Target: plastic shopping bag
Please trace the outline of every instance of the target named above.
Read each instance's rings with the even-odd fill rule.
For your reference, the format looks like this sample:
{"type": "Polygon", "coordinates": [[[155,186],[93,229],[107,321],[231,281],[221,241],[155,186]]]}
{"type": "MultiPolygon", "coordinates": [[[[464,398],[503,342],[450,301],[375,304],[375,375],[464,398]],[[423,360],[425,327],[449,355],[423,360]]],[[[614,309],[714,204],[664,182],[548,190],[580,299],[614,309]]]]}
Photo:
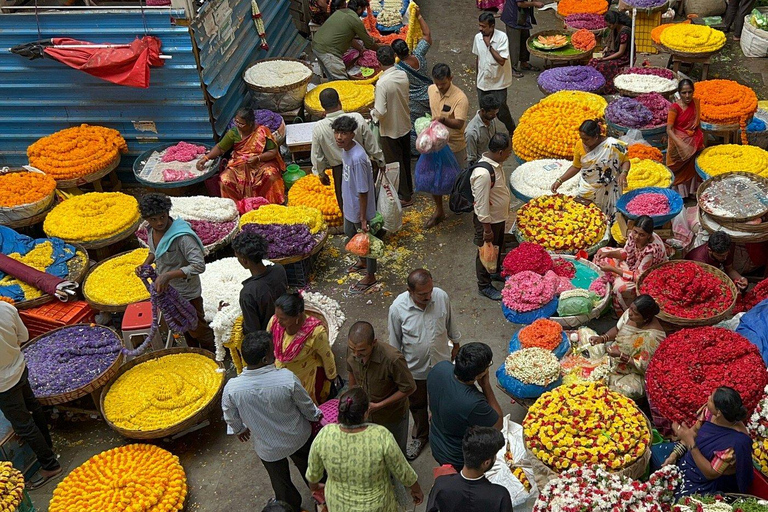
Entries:
{"type": "Polygon", "coordinates": [[[487,271],[492,274],[496,272],[498,259],[499,247],[493,245],[489,242],[485,242],[482,246],[478,248],[480,260],[487,271]]]}
{"type": "MultiPolygon", "coordinates": [[[[383,218],[383,229],[392,234],[401,228],[403,223],[402,216],[402,206],[398,197],[397,191],[390,178],[388,171],[379,172],[377,183],[378,198],[377,199],[377,209],[383,218]]],[[[397,171],[399,174],[399,166],[397,171]]]]}
{"type": "Polygon", "coordinates": [[[415,167],[415,185],[416,191],[422,192],[426,192],[432,195],[449,195],[461,170],[459,164],[450,148],[446,145],[440,150],[420,155],[415,167]]]}
{"type": "Polygon", "coordinates": [[[502,433],[506,442],[505,447],[497,453],[495,465],[485,474],[489,481],[496,484],[501,485],[507,489],[510,495],[513,507],[518,507],[529,499],[538,496],[538,488],[534,479],[534,472],[524,444],[522,426],[510,420],[510,416],[508,414],[503,421],[502,433]]]}
{"type": "Polygon", "coordinates": [[[449,133],[447,128],[441,123],[435,120],[431,122],[429,126],[417,137],[415,144],[418,151],[423,154],[436,151],[441,149],[448,144],[449,133]]]}
{"type": "Polygon", "coordinates": [[[428,113],[423,116],[418,118],[414,123],[414,129],[417,135],[419,135],[428,127],[432,120],[432,116],[428,113]]]}
{"type": "Polygon", "coordinates": [[[367,258],[378,259],[384,255],[384,245],[382,241],[370,233],[359,232],[348,242],[345,248],[347,251],[362,258],[367,258]]]}

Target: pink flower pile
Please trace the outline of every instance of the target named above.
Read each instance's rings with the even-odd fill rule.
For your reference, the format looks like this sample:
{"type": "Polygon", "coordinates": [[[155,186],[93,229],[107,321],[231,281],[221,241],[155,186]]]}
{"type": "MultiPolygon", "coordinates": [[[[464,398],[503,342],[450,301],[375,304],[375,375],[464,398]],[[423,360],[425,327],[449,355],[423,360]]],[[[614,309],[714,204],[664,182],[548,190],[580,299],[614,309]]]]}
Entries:
{"type": "Polygon", "coordinates": [[[535,310],[552,301],[555,297],[559,284],[557,276],[552,273],[546,276],[539,275],[535,272],[526,270],[517,273],[508,278],[502,292],[502,299],[504,303],[508,308],[518,312],[526,312],[535,310]]]}
{"type": "Polygon", "coordinates": [[[191,171],[167,168],[163,170],[162,174],[163,176],[163,181],[168,182],[184,181],[197,177],[191,171]]]}
{"type": "Polygon", "coordinates": [[[259,196],[255,197],[251,197],[245,198],[237,202],[237,206],[238,210],[241,215],[253,210],[258,210],[259,207],[270,204],[270,203],[266,198],[259,196]]]}
{"type": "Polygon", "coordinates": [[[192,144],[182,141],[177,144],[166,149],[161,160],[163,162],[171,162],[175,161],[182,162],[189,162],[206,153],[206,147],[192,144]]]}
{"type": "Polygon", "coordinates": [[[622,74],[629,74],[652,75],[658,76],[672,80],[676,79],[674,73],[670,70],[665,68],[647,67],[632,67],[622,72],[622,74]]]}
{"type": "Polygon", "coordinates": [[[508,253],[504,259],[502,265],[502,276],[506,277],[511,276],[523,271],[531,271],[544,276],[546,272],[554,269],[554,265],[551,257],[547,251],[541,246],[535,243],[529,242],[522,242],[520,245],[508,253]]]}
{"type": "Polygon", "coordinates": [[[362,56],[358,59],[357,64],[362,67],[376,68],[380,66],[377,56],[376,52],[371,50],[365,50],[362,56]]]}
{"type": "Polygon", "coordinates": [[[634,99],[649,109],[653,115],[652,121],[646,127],[657,127],[662,125],[666,125],[668,116],[669,108],[671,107],[671,103],[659,93],[653,92],[655,93],[642,94],[634,99]]]}
{"type": "Polygon", "coordinates": [[[604,297],[607,293],[607,288],[608,284],[612,282],[613,278],[613,274],[609,273],[598,278],[591,283],[588,290],[593,292],[602,297],[604,297]]]}
{"type": "Polygon", "coordinates": [[[555,273],[559,276],[564,277],[569,279],[573,279],[576,274],[576,269],[574,263],[566,259],[562,258],[553,258],[553,269],[555,273]]]}
{"type": "Polygon", "coordinates": [[[652,192],[650,193],[640,194],[628,202],[627,207],[627,211],[633,215],[642,216],[640,215],[657,216],[664,215],[670,213],[670,206],[668,198],[664,194],[652,192]]]}

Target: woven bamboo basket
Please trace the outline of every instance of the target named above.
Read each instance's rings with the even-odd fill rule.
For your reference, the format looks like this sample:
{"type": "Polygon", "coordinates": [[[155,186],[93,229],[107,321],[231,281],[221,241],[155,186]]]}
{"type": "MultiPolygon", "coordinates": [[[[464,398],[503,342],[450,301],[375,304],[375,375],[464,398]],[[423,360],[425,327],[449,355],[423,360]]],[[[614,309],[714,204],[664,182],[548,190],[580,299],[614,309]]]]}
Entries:
{"type": "Polygon", "coordinates": [[[314,235],[315,238],[318,242],[309,254],[292,256],[281,258],[271,259],[270,261],[283,265],[285,265],[299,262],[311,257],[318,253],[322,249],[326,242],[328,237],[328,230],[326,229],[314,235]]]}
{"type": "MultiPolygon", "coordinates": [[[[621,96],[633,98],[639,96],[643,94],[648,94],[645,92],[637,92],[617,87],[614,82],[614,86],[621,96]]],[[[668,99],[672,97],[677,91],[677,86],[669,91],[655,91],[663,96],[668,99]]],[[[676,74],[674,80],[679,81],[680,77],[676,74]]],[[[666,68],[652,67],[648,69],[664,69],[666,68]]],[[[621,73],[616,76],[619,76],[623,73],[621,73]]],[[[664,125],[665,130],[667,125],[664,125]]]]}
{"type": "Polygon", "coordinates": [[[699,216],[702,226],[707,232],[712,233],[719,231],[723,231],[729,234],[733,242],[740,243],[758,243],[768,241],[768,232],[758,233],[746,232],[733,227],[719,224],[716,220],[712,218],[706,213],[699,210],[699,216]]]}
{"type": "Polygon", "coordinates": [[[121,155],[119,152],[116,157],[102,169],[78,178],[70,179],[56,180],[58,189],[65,189],[77,187],[93,182],[102,178],[117,168],[121,160],[121,155]]]}
{"type": "Polygon", "coordinates": [[[259,59],[248,64],[243,73],[243,80],[249,88],[257,92],[278,93],[291,91],[303,85],[308,84],[312,77],[312,68],[305,62],[298,59],[283,57],[277,57],[273,58],[259,59]],[[272,62],[275,61],[288,61],[297,62],[305,66],[310,72],[309,76],[298,82],[280,86],[269,87],[253,85],[247,81],[245,71],[258,64],[265,62],[272,62]]]}
{"type": "MultiPolygon", "coordinates": [[[[116,305],[112,304],[102,304],[97,302],[90,297],[87,292],[87,285],[88,279],[91,275],[94,272],[106,262],[125,255],[133,251],[125,251],[99,262],[90,269],[88,271],[83,281],[82,291],[84,299],[94,309],[98,311],[115,313],[124,312],[127,307],[130,303],[116,305]]],[[[149,292],[147,292],[147,296],[145,300],[149,300],[149,292]]]]}
{"type": "MultiPolygon", "coordinates": [[[[159,439],[182,432],[196,425],[205,419],[208,415],[219,403],[226,379],[222,379],[217,391],[208,403],[194,414],[172,426],[162,429],[143,431],[124,429],[113,424],[104,412],[104,404],[105,398],[111,388],[118,379],[129,370],[140,364],[150,360],[173,354],[191,353],[205,356],[215,361],[214,354],[203,349],[186,347],[177,347],[175,348],[165,349],[145,354],[131,360],[119,368],[119,369],[102,389],[99,404],[100,410],[108,426],[121,435],[129,439],[159,439]]],[[[216,362],[220,370],[224,372],[224,366],[222,362],[216,362]]]]}
{"type": "Polygon", "coordinates": [[[673,55],[673,56],[685,59],[687,58],[692,59],[699,59],[708,58],[720,52],[722,48],[717,50],[707,52],[695,53],[679,51],[671,49],[660,43],[653,42],[653,44],[659,51],[673,55]]]}
{"type": "MultiPolygon", "coordinates": [[[[696,196],[699,208],[713,219],[724,225],[732,225],[740,230],[750,231],[750,226],[754,228],[759,225],[744,224],[748,221],[762,217],[768,213],[768,179],[763,178],[755,174],[741,171],[735,171],[714,176],[706,180],[698,187],[696,196]],[[715,214],[702,202],[702,196],[704,192],[716,183],[734,175],[744,177],[754,182],[766,195],[766,202],[763,203],[764,209],[758,213],[744,217],[726,217],[715,214]]],[[[765,231],[765,227],[762,229],[754,232],[760,232],[765,231]]]]}
{"type": "MultiPolygon", "coordinates": [[[[232,220],[235,222],[233,229],[221,239],[211,244],[204,246],[203,251],[205,257],[220,249],[230,244],[235,235],[239,232],[239,215],[237,218],[232,220]]],[[[147,248],[148,244],[143,240],[137,236],[137,241],[142,247],[147,248]]],[[[146,227],[146,222],[142,222],[137,229],[137,231],[146,227]]]]}
{"type": "Polygon", "coordinates": [[[306,62],[296,59],[280,57],[276,58],[259,59],[247,65],[242,75],[243,81],[252,92],[253,99],[259,104],[261,108],[272,110],[279,113],[291,111],[301,107],[305,94],[306,96],[307,86],[313,76],[312,68],[306,62]],[[267,87],[254,85],[248,82],[246,78],[246,73],[248,69],[257,64],[265,62],[274,62],[277,61],[288,61],[297,62],[308,68],[309,72],[307,77],[295,83],[272,87],[267,87]]]}
{"type": "MultiPolygon", "coordinates": [[[[163,189],[175,189],[193,185],[204,181],[218,172],[221,157],[214,158],[208,166],[207,170],[199,175],[189,179],[178,181],[169,182],[161,181],[154,181],[147,179],[142,174],[147,162],[155,152],[161,152],[179,143],[165,143],[145,151],[138,156],[134,162],[132,168],[134,176],[139,183],[152,188],[163,189]]],[[[208,153],[213,146],[206,144],[196,144],[204,147],[208,153]]]]}
{"type": "MultiPolygon", "coordinates": [[[[672,315],[666,312],[662,309],[657,316],[658,319],[672,324],[684,327],[690,327],[714,325],[731,316],[733,310],[735,306],[738,295],[738,291],[732,280],[722,271],[712,266],[699,262],[694,261],[702,270],[715,276],[730,289],[732,296],[732,301],[728,308],[724,311],[714,316],[706,318],[692,319],[683,318],[672,315]]],[[[637,283],[637,289],[642,293],[642,287],[643,283],[650,273],[659,268],[666,266],[679,264],[681,260],[674,260],[665,262],[655,265],[644,272],[640,277],[637,283]]]]}
{"type": "MultiPolygon", "coordinates": [[[[35,397],[42,406],[50,406],[70,402],[87,395],[102,388],[118,371],[123,361],[123,354],[120,352],[110,366],[92,381],[85,385],[62,394],[47,396],[36,395],[35,397]]],[[[59,331],[66,328],[79,327],[90,327],[90,324],[80,323],[56,328],[46,333],[36,337],[32,340],[25,344],[23,348],[26,349],[52,333],[59,331]]],[[[122,339],[118,333],[111,328],[105,327],[111,331],[120,342],[121,347],[123,346],[122,339]]]]}
{"type": "MultiPolygon", "coordinates": [[[[53,205],[55,200],[55,188],[49,194],[35,202],[11,207],[0,207],[0,224],[12,227],[24,227],[36,223],[29,220],[35,220],[39,223],[38,217],[47,213],[53,205]]],[[[0,175],[23,172],[30,172],[44,174],[42,171],[34,168],[20,168],[16,169],[12,169],[7,172],[0,171],[0,175]]]]}
{"type": "Polygon", "coordinates": [[[67,241],[70,243],[78,243],[86,249],[92,250],[93,249],[99,249],[119,242],[133,235],[138,228],[141,222],[140,216],[135,222],[123,231],[104,239],[91,241],[67,241]]]}
{"type": "MultiPolygon", "coordinates": [[[[67,262],[70,271],[67,277],[67,280],[79,283],[82,283],[86,274],[89,270],[90,260],[88,253],[83,247],[77,244],[70,244],[75,246],[76,250],[76,255],[67,262]],[[82,265],[75,266],[75,262],[82,262],[82,265]]],[[[14,303],[14,306],[19,310],[34,308],[55,300],[54,297],[48,294],[44,294],[41,296],[31,300],[14,303]]]]}
{"type": "MultiPolygon", "coordinates": [[[[537,32],[529,37],[526,42],[526,45],[530,53],[542,59],[554,62],[563,62],[584,60],[590,56],[594,50],[583,51],[568,55],[563,55],[553,54],[552,52],[557,50],[550,51],[542,50],[532,46],[532,42],[540,36],[563,35],[570,36],[570,32],[565,30],[547,30],[545,31],[537,32]]],[[[569,40],[569,44],[565,48],[572,47],[569,40]]]]}

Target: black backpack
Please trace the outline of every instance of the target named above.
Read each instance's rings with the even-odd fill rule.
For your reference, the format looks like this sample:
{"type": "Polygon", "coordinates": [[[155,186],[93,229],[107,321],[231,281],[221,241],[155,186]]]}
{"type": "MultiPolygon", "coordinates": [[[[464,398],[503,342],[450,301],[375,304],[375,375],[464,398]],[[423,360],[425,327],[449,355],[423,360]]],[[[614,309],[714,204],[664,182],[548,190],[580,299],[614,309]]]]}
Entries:
{"type": "Polygon", "coordinates": [[[473,208],[474,198],[472,192],[470,180],[472,173],[476,168],[484,168],[489,172],[491,180],[491,188],[495,185],[496,178],[494,169],[492,165],[486,162],[478,162],[461,171],[457,177],[452,189],[449,199],[449,207],[451,211],[457,214],[473,212],[473,208]]]}

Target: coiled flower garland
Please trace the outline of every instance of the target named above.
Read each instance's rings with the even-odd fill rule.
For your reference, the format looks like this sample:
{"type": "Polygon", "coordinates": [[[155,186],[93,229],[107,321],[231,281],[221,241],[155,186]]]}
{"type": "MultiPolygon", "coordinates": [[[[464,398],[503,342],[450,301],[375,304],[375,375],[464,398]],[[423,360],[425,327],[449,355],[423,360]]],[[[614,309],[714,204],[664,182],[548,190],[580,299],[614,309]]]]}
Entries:
{"type": "Polygon", "coordinates": [[[731,80],[707,80],[696,84],[694,98],[700,100],[701,114],[701,120],[705,122],[720,125],[739,124],[741,131],[741,140],[743,145],[749,145],[746,129],[747,123],[757,109],[757,96],[752,89],[731,80]]]}
{"type": "MultiPolygon", "coordinates": [[[[552,68],[542,72],[539,76],[537,81],[539,86],[548,93],[551,93],[563,90],[577,90],[589,92],[594,92],[600,90],[605,84],[605,79],[601,73],[594,68],[589,66],[568,66],[564,67],[552,68]]],[[[594,37],[590,32],[585,31],[587,34],[591,35],[594,41],[594,37]]]]}

